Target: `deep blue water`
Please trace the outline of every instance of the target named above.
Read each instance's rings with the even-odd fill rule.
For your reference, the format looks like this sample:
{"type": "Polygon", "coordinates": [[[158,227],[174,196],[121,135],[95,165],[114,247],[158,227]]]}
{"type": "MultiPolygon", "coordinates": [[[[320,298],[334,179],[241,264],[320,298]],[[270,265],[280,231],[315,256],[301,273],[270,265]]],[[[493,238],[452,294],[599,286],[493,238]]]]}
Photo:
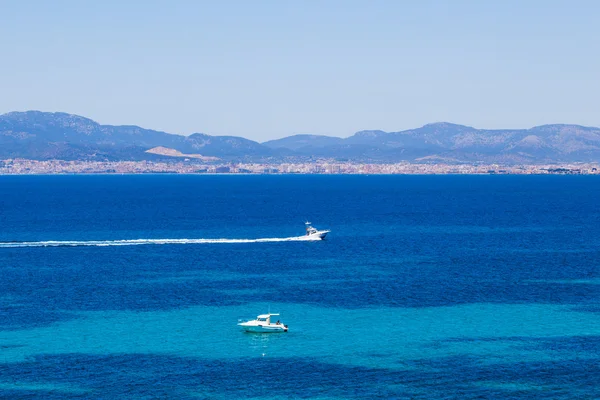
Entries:
{"type": "Polygon", "coordinates": [[[600,176],[200,176],[146,175],[142,176],[0,176],[0,398],[362,398],[600,398],[600,176]],[[305,219],[332,231],[325,242],[287,241],[227,243],[151,244],[154,239],[236,239],[291,238],[302,234],[305,219]],[[281,320],[290,326],[288,334],[242,334],[236,325],[239,318],[249,318],[268,311],[281,313],[281,320]],[[114,241],[148,238],[147,244],[119,246],[114,241]],[[48,241],[68,241],[73,246],[41,246],[48,241]]]}

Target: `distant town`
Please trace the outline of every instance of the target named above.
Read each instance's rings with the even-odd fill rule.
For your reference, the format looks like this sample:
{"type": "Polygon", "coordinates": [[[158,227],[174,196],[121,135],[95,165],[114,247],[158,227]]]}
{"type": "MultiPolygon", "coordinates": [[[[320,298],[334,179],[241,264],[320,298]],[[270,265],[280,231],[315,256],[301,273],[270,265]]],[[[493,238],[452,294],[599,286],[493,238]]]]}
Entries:
{"type": "Polygon", "coordinates": [[[183,174],[416,174],[563,174],[600,175],[600,165],[596,163],[576,163],[531,165],[465,164],[423,164],[406,162],[386,164],[345,163],[325,160],[307,163],[218,163],[206,164],[191,160],[167,162],[143,161],[82,161],[8,159],[0,161],[0,175],[73,174],[135,174],[158,173],[183,174]]]}

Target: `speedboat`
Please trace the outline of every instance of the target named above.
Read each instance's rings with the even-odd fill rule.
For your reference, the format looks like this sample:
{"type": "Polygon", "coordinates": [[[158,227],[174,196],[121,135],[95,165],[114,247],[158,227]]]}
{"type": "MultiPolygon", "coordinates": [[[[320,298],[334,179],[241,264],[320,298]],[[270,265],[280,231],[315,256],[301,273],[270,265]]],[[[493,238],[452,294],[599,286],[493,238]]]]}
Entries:
{"type": "Polygon", "coordinates": [[[242,327],[244,331],[248,332],[269,333],[288,332],[288,326],[283,324],[278,319],[276,322],[272,322],[272,316],[279,316],[279,314],[269,313],[268,314],[258,315],[256,319],[248,321],[238,323],[238,326],[242,327]]]}
{"type": "Polygon", "coordinates": [[[331,231],[329,230],[318,230],[312,226],[310,222],[306,221],[308,222],[305,222],[306,228],[306,237],[313,239],[324,239],[326,235],[331,231]]]}

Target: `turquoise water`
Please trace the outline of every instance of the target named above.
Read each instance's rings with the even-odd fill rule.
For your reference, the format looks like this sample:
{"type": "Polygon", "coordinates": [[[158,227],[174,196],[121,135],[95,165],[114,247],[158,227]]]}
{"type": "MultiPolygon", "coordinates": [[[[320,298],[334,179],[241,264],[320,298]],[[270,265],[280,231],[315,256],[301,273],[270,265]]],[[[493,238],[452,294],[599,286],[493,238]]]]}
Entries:
{"type": "Polygon", "coordinates": [[[333,177],[269,176],[263,177],[91,176],[0,178],[4,230],[0,237],[0,397],[11,398],[474,398],[596,398],[600,396],[598,372],[600,352],[600,260],[597,198],[600,186],[594,177],[333,177]],[[250,334],[239,331],[236,321],[269,311],[278,313],[291,330],[284,334],[250,334]],[[254,241],[263,238],[292,238],[300,233],[307,214],[318,227],[333,229],[326,242],[254,241]],[[145,244],[118,247],[113,241],[143,239],[145,244]],[[75,242],[68,246],[45,246],[48,240],[75,242]],[[156,239],[178,239],[180,243],[155,244],[156,239]],[[329,199],[317,206],[301,198],[329,199]],[[212,242],[226,238],[244,242],[212,242]]]}
{"type": "Polygon", "coordinates": [[[582,312],[575,311],[563,306],[477,304],[447,307],[342,310],[302,306],[287,306],[278,311],[287,316],[286,322],[294,328],[287,335],[241,334],[238,329],[231,329],[233,315],[247,315],[249,310],[266,310],[269,304],[250,303],[237,307],[192,307],[174,311],[154,312],[102,312],[82,313],[78,318],[48,327],[3,332],[0,338],[5,348],[2,359],[6,362],[19,362],[38,355],[66,354],[72,352],[90,354],[132,353],[177,355],[213,359],[266,356],[275,357],[325,357],[332,362],[357,366],[395,368],[401,367],[400,361],[451,355],[486,356],[485,363],[508,361],[519,351],[518,359],[533,361],[549,359],[560,354],[553,348],[532,348],[530,341],[537,338],[555,338],[584,335],[595,336],[600,334],[600,321],[582,312]]]}
{"type": "MultiPolygon", "coordinates": [[[[6,364],[22,363],[37,357],[59,357],[72,354],[84,354],[97,357],[135,355],[179,357],[205,360],[210,364],[225,360],[245,369],[259,359],[266,364],[272,362],[277,375],[280,359],[306,359],[325,360],[327,364],[340,365],[346,368],[384,369],[389,373],[407,371],[414,373],[453,373],[441,365],[420,365],[430,360],[450,357],[472,359],[483,368],[501,368],[510,363],[547,363],[580,360],[596,361],[599,352],[573,353],[572,349],[556,347],[547,344],[568,337],[597,337],[600,333],[600,319],[562,306],[473,304],[463,306],[416,309],[371,309],[347,311],[316,307],[288,306],[280,310],[292,328],[288,334],[244,334],[233,328],[232,316],[267,308],[267,304],[251,303],[240,307],[192,307],[180,310],[160,312],[95,312],[82,314],[78,318],[48,327],[3,332],[0,338],[3,344],[1,361],[6,364]]],[[[23,381],[1,380],[0,386],[3,390],[94,395],[99,393],[81,384],[65,385],[40,384],[35,378],[23,381]]],[[[515,381],[492,380],[471,382],[474,388],[507,391],[553,390],[563,388],[563,382],[537,384],[515,381]]],[[[389,383],[379,389],[393,391],[389,383]]],[[[373,383],[367,381],[356,383],[368,387],[373,383]]],[[[204,394],[202,385],[198,384],[198,394],[204,394]]],[[[299,389],[295,396],[304,397],[299,389]]],[[[411,385],[402,385],[406,391],[411,385]]]]}

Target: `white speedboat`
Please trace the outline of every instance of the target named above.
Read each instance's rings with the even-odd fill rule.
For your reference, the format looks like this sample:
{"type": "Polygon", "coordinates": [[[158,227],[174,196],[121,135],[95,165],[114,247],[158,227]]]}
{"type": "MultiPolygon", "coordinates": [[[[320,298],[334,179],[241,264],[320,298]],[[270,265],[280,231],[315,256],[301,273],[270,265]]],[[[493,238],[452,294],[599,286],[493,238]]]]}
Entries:
{"type": "Polygon", "coordinates": [[[238,323],[238,326],[242,327],[244,331],[248,332],[269,333],[287,332],[289,327],[278,320],[276,322],[272,322],[272,316],[279,316],[279,314],[267,313],[269,314],[258,315],[255,320],[247,321],[238,323]]]}
{"type": "Polygon", "coordinates": [[[318,230],[312,226],[310,222],[306,221],[308,222],[305,222],[306,228],[306,236],[309,238],[320,239],[324,239],[326,235],[331,231],[329,230],[318,230]]]}

